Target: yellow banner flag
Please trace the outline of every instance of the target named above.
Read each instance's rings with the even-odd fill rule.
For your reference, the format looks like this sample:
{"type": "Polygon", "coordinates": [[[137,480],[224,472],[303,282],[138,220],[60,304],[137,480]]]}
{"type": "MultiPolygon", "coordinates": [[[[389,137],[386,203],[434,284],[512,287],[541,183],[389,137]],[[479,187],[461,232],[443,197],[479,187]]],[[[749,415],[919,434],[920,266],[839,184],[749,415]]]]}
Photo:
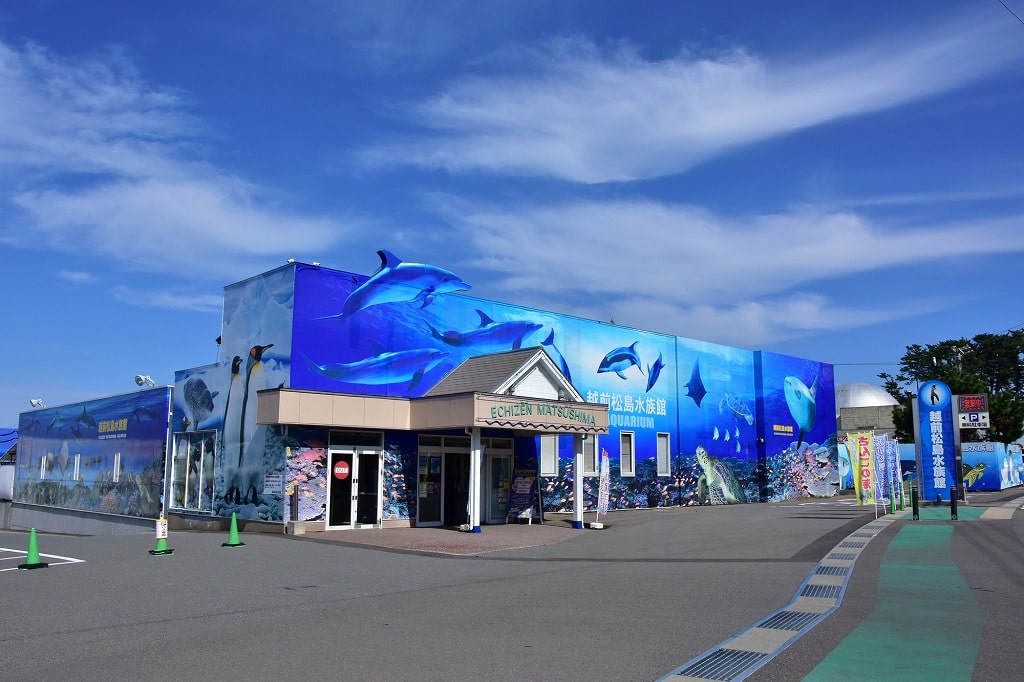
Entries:
{"type": "Polygon", "coordinates": [[[851,465],[853,473],[853,483],[859,505],[875,504],[875,488],[873,438],[873,432],[861,432],[859,433],[849,433],[847,446],[850,453],[851,465]]]}

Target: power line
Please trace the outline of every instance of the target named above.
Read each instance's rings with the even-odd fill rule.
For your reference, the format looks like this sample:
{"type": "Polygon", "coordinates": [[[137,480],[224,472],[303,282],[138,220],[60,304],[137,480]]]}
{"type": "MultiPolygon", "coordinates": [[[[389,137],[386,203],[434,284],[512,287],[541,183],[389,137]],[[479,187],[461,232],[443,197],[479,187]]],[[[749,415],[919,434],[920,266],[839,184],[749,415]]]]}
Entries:
{"type": "Polygon", "coordinates": [[[1012,14],[1020,23],[1024,24],[1024,20],[1019,16],[1008,6],[1006,4],[1003,0],[997,0],[1002,4],[1006,10],[1012,14]]]}

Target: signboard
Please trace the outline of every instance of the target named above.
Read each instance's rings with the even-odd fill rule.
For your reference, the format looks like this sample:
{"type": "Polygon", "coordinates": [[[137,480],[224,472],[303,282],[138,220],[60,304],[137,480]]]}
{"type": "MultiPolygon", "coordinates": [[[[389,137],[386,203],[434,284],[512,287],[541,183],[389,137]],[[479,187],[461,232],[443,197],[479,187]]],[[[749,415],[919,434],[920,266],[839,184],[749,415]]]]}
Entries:
{"type": "Polygon", "coordinates": [[[990,428],[990,422],[988,400],[987,394],[968,394],[958,396],[959,428],[966,429],[990,428]]]}
{"type": "Polygon", "coordinates": [[[959,412],[959,428],[964,429],[988,429],[991,425],[989,412],[959,412]]]}
{"type": "Polygon", "coordinates": [[[535,512],[537,497],[537,485],[536,470],[528,468],[515,468],[512,475],[509,500],[507,508],[507,515],[523,518],[538,516],[535,512]]]}
{"type": "Polygon", "coordinates": [[[264,477],[264,484],[263,495],[281,495],[284,491],[284,477],[280,474],[266,474],[264,477]]]}
{"type": "Polygon", "coordinates": [[[969,412],[988,412],[989,410],[987,394],[968,394],[968,395],[958,395],[958,410],[960,413],[969,412]]]}
{"type": "Polygon", "coordinates": [[[335,463],[333,471],[335,478],[342,480],[347,479],[350,472],[350,466],[348,462],[344,461],[339,461],[335,463]]]}
{"type": "Polygon", "coordinates": [[[923,500],[949,499],[949,489],[957,483],[955,453],[956,443],[954,437],[953,404],[951,391],[945,383],[933,380],[922,384],[918,393],[918,420],[917,425],[920,448],[919,479],[921,483],[921,495],[923,500]]]}

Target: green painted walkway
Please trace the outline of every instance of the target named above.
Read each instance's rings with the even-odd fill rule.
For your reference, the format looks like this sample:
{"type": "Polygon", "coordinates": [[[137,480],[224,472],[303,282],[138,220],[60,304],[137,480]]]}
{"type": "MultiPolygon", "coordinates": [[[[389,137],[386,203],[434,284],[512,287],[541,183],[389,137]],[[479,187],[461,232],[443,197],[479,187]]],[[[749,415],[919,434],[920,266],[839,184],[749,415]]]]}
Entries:
{"type": "MultiPolygon", "coordinates": [[[[885,552],[880,570],[876,606],[867,619],[860,625],[804,679],[812,681],[855,680],[970,680],[983,631],[984,615],[953,559],[950,546],[954,525],[917,524],[911,521],[898,532],[885,552]]],[[[921,509],[920,520],[950,520],[949,507],[921,509]]],[[[959,520],[977,519],[985,509],[964,507],[957,511],[959,520]]]]}

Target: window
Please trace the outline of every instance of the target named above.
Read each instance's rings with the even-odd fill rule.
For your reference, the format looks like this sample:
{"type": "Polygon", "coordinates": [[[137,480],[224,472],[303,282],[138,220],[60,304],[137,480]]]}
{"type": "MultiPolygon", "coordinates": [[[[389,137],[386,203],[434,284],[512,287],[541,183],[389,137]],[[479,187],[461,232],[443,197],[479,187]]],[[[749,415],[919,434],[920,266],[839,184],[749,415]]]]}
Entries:
{"type": "Polygon", "coordinates": [[[599,475],[599,463],[597,455],[597,434],[588,434],[583,441],[583,455],[582,472],[584,476],[594,476],[599,475]]]}
{"type": "Polygon", "coordinates": [[[620,432],[620,475],[624,477],[631,477],[635,475],[634,432],[620,432]]]}
{"type": "Polygon", "coordinates": [[[657,476],[670,476],[671,472],[670,449],[669,445],[670,441],[670,434],[666,433],[657,433],[657,476]]]}
{"type": "Polygon", "coordinates": [[[558,441],[556,436],[540,436],[540,476],[558,476],[558,441]]]}

